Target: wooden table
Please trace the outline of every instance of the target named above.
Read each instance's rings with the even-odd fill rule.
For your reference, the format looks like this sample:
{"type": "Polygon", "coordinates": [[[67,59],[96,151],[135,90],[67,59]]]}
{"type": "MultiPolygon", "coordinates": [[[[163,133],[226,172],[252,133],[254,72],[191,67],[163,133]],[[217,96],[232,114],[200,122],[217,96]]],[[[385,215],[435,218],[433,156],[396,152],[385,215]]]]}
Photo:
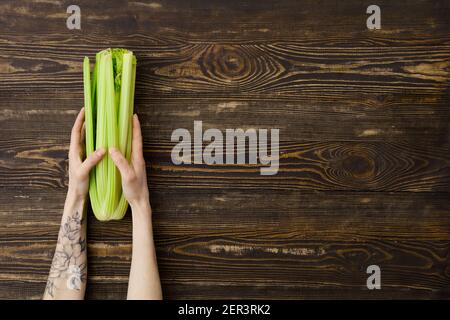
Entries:
{"type": "MultiPolygon", "coordinates": [[[[0,299],[39,299],[43,292],[55,245],[67,186],[67,156],[70,128],[83,102],[82,59],[110,46],[132,49],[138,57],[136,108],[142,123],[154,221],[155,238],[165,298],[394,298],[450,298],[449,240],[450,236],[450,86],[450,3],[446,1],[376,1],[381,8],[382,30],[368,30],[366,25],[368,1],[252,1],[76,1],[81,9],[81,30],[69,30],[66,25],[68,1],[43,1],[5,0],[0,3],[0,299]],[[261,176],[257,165],[174,165],[171,160],[171,132],[178,127],[193,130],[193,120],[202,120],[204,128],[280,128],[280,172],[273,176],[261,176]],[[367,266],[378,265],[381,269],[381,290],[367,290],[367,266]]],[[[118,222],[99,222],[90,214],[88,221],[89,278],[87,299],[125,298],[131,254],[131,215],[118,222]]]]}

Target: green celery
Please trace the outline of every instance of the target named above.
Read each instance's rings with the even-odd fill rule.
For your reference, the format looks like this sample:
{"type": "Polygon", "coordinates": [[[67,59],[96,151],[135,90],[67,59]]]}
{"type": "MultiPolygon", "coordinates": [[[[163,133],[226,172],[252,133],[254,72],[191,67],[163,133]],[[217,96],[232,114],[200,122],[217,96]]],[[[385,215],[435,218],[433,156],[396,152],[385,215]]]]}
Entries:
{"type": "MultiPolygon", "coordinates": [[[[132,128],[132,118],[134,106],[134,98],[136,67],[136,59],[132,52],[124,49],[106,49],[96,54],[96,63],[92,73],[92,81],[91,79],[89,59],[85,57],[83,67],[83,71],[86,117],[86,154],[89,155],[100,147],[107,149],[113,147],[118,148],[129,161],[131,154],[132,128]]],[[[112,220],[121,219],[126,212],[128,205],[122,193],[120,174],[110,157],[107,153],[91,172],[90,176],[89,191],[92,209],[98,220],[112,220]]]]}

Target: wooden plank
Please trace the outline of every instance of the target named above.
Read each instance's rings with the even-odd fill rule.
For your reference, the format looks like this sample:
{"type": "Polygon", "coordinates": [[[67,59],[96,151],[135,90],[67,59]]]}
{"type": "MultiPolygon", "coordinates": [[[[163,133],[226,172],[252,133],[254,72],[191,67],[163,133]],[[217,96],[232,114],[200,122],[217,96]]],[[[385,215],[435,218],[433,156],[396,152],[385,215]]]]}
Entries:
{"type": "MultiPolygon", "coordinates": [[[[140,76],[136,87],[151,92],[155,95],[173,97],[220,97],[283,98],[306,97],[316,100],[320,97],[333,101],[333,99],[355,97],[355,90],[362,96],[369,92],[371,96],[384,95],[388,100],[399,94],[420,95],[436,99],[445,94],[445,83],[449,81],[450,47],[448,43],[430,45],[420,43],[415,46],[331,47],[320,44],[310,48],[303,41],[283,42],[271,40],[260,44],[204,44],[188,43],[162,47],[153,46],[145,48],[126,46],[136,52],[139,62],[137,72],[140,76]]],[[[93,58],[94,53],[102,49],[100,45],[86,44],[66,45],[65,51],[47,45],[42,41],[30,47],[29,40],[12,45],[8,39],[1,42],[0,70],[4,70],[1,80],[2,90],[25,91],[31,88],[66,90],[74,86],[81,88],[80,66],[83,56],[89,55],[93,58]]]]}
{"type": "MultiPolygon", "coordinates": [[[[197,39],[207,41],[218,39],[232,41],[254,41],[267,38],[300,39],[329,38],[331,43],[348,37],[352,39],[364,37],[368,43],[377,38],[387,39],[419,37],[424,40],[433,35],[448,36],[450,6],[446,0],[434,1],[410,0],[406,3],[381,0],[376,3],[383,8],[383,29],[377,33],[369,33],[366,27],[366,11],[368,4],[359,0],[350,0],[345,2],[305,0],[307,1],[285,0],[274,3],[255,0],[240,1],[236,0],[224,2],[217,0],[205,2],[200,0],[186,1],[175,0],[155,1],[98,1],[94,3],[87,0],[82,0],[77,2],[82,10],[83,20],[82,28],[76,35],[86,35],[93,34],[104,35],[103,44],[119,35],[142,34],[149,36],[160,33],[180,38],[187,36],[197,39]]],[[[66,9],[71,3],[67,1],[40,1],[30,2],[23,0],[2,0],[1,9],[4,18],[0,20],[0,26],[4,34],[33,35],[63,34],[73,38],[74,32],[66,28],[65,21],[68,16],[66,9]]]]}
{"type": "MultiPolygon", "coordinates": [[[[423,291],[436,295],[448,293],[448,277],[444,271],[448,262],[447,255],[448,241],[399,241],[393,242],[380,240],[360,243],[352,241],[326,242],[305,240],[279,243],[277,247],[265,238],[262,245],[256,245],[250,242],[218,239],[187,238],[183,241],[176,242],[169,246],[159,244],[158,252],[161,276],[168,290],[176,288],[177,282],[208,283],[213,287],[228,286],[240,286],[243,290],[238,294],[242,298],[252,297],[246,295],[251,292],[263,295],[266,287],[277,286],[284,288],[280,293],[286,291],[298,298],[306,298],[302,293],[303,287],[316,295],[323,291],[327,296],[327,290],[339,292],[345,289],[367,296],[369,291],[366,287],[367,276],[365,269],[368,265],[377,264],[382,268],[383,274],[384,298],[390,298],[399,295],[399,288],[403,289],[403,298],[414,296],[414,290],[423,291]]],[[[2,251],[15,256],[14,260],[2,261],[1,267],[2,281],[38,281],[44,285],[52,256],[43,257],[43,252],[53,252],[54,242],[29,245],[15,246],[2,243],[2,251]]],[[[103,244],[90,244],[89,271],[93,282],[119,282],[126,287],[130,264],[131,245],[103,244]],[[119,252],[127,252],[126,258],[119,252]]],[[[206,298],[210,297],[209,292],[194,291],[199,288],[194,286],[189,295],[206,298]]],[[[224,293],[224,297],[238,297],[234,292],[224,293]]]]}
{"type": "MultiPolygon", "coordinates": [[[[383,271],[383,298],[439,297],[448,293],[448,277],[445,272],[448,260],[450,205],[446,194],[419,193],[413,198],[406,193],[288,192],[248,194],[223,190],[212,192],[208,190],[169,192],[161,190],[152,192],[156,246],[166,297],[171,298],[187,297],[196,298],[220,297],[225,298],[237,297],[229,288],[240,287],[239,297],[248,298],[263,297],[268,291],[282,298],[351,297],[350,291],[362,297],[382,297],[365,290],[365,266],[378,263],[383,271]],[[193,285],[189,292],[185,286],[189,283],[193,285]]],[[[16,287],[32,285],[33,292],[21,291],[31,297],[37,297],[45,282],[56,240],[64,197],[63,193],[44,194],[38,190],[5,189],[0,195],[0,237],[1,249],[0,264],[1,284],[16,287]]],[[[97,221],[89,215],[89,267],[92,297],[103,298],[123,296],[126,288],[131,252],[131,223],[129,214],[123,221],[105,223],[97,221]],[[111,284],[108,291],[95,291],[98,286],[102,287],[111,284]]]]}
{"type": "MultiPolygon", "coordinates": [[[[154,222],[156,231],[161,240],[169,242],[171,238],[180,239],[187,235],[197,235],[204,238],[212,237],[217,234],[238,235],[242,238],[256,238],[257,234],[271,235],[271,239],[287,239],[292,238],[335,241],[345,239],[352,239],[356,241],[373,241],[381,237],[392,241],[413,239],[423,241],[449,240],[450,201],[447,193],[416,193],[412,195],[402,192],[336,192],[276,191],[262,189],[250,192],[231,191],[224,189],[172,189],[151,187],[151,200],[154,213],[154,222]]],[[[47,192],[38,189],[18,188],[3,188],[0,197],[0,236],[2,240],[20,243],[32,241],[55,241],[64,204],[65,190],[54,190],[47,192]]],[[[131,225],[130,217],[120,221],[113,221],[106,223],[99,222],[89,215],[90,232],[89,237],[92,241],[123,241],[129,244],[131,225]]]]}
{"type": "MultiPolygon", "coordinates": [[[[163,187],[168,188],[195,188],[260,189],[283,190],[297,189],[308,190],[409,191],[413,192],[424,191],[447,192],[450,186],[450,165],[447,159],[449,147],[441,147],[382,142],[308,142],[302,143],[282,142],[280,148],[280,167],[277,175],[268,177],[260,175],[260,165],[173,165],[171,158],[171,149],[176,143],[164,142],[149,143],[145,141],[145,150],[151,186],[156,189],[163,187]]],[[[0,186],[19,187],[24,185],[37,188],[63,188],[67,183],[66,165],[67,144],[56,140],[15,139],[2,142],[0,150],[3,154],[0,166],[0,186]]]]}
{"type": "MultiPolygon", "coordinates": [[[[450,143],[449,137],[450,123],[450,108],[445,97],[429,98],[406,95],[391,97],[368,95],[364,98],[358,95],[350,99],[338,99],[333,102],[300,98],[296,100],[266,100],[215,98],[196,99],[186,98],[177,99],[156,97],[149,91],[138,91],[136,101],[136,111],[140,117],[145,140],[152,143],[169,140],[174,129],[186,128],[193,132],[193,121],[202,119],[204,129],[215,128],[223,131],[228,128],[280,128],[280,140],[302,142],[311,141],[361,141],[406,142],[426,149],[430,146],[448,147],[450,143]]],[[[82,88],[69,91],[30,90],[25,94],[10,94],[4,99],[0,113],[0,132],[8,137],[16,138],[47,139],[57,139],[66,142],[76,114],[79,110],[83,102],[82,88]],[[41,106],[35,101],[45,101],[45,106],[41,106]]]]}
{"type": "MultiPolygon", "coordinates": [[[[345,288],[327,287],[323,286],[320,291],[306,287],[300,289],[286,284],[281,287],[276,284],[268,284],[251,287],[237,284],[226,284],[218,285],[214,283],[203,281],[190,281],[184,282],[177,282],[170,286],[162,281],[164,298],[189,299],[205,299],[204,292],[208,292],[208,299],[238,299],[244,296],[249,299],[316,299],[350,299],[354,298],[354,292],[345,288]],[[241,296],[237,293],[243,293],[241,296]]],[[[125,299],[127,294],[127,284],[120,280],[110,279],[102,280],[94,280],[88,279],[86,299],[125,299]]],[[[5,281],[4,284],[10,290],[0,292],[1,299],[41,299],[43,291],[45,287],[45,283],[38,282],[30,280],[17,280],[15,281],[5,281]]],[[[406,290],[403,288],[391,288],[392,295],[388,296],[392,299],[405,299],[405,291],[407,291],[409,299],[445,299],[448,293],[444,291],[430,291],[418,288],[411,288],[406,290]]],[[[382,290],[362,290],[357,292],[361,299],[387,299],[382,290]]]]}

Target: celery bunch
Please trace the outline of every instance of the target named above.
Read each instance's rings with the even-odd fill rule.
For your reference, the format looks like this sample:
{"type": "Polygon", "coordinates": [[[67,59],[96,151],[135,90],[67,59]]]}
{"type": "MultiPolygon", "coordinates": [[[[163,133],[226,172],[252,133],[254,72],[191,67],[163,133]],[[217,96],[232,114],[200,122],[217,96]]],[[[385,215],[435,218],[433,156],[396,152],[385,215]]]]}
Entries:
{"type": "MultiPolygon", "coordinates": [[[[131,152],[132,124],[136,68],[136,58],[131,51],[124,49],[106,49],[96,54],[96,62],[91,76],[89,58],[85,57],[83,66],[84,86],[85,112],[86,142],[86,154],[89,155],[97,149],[102,147],[106,150],[110,147],[114,147],[120,150],[129,161],[131,152]]],[[[107,153],[98,165],[91,171],[90,178],[89,193],[92,208],[97,220],[115,220],[122,219],[129,205],[122,194],[120,173],[107,153]]]]}

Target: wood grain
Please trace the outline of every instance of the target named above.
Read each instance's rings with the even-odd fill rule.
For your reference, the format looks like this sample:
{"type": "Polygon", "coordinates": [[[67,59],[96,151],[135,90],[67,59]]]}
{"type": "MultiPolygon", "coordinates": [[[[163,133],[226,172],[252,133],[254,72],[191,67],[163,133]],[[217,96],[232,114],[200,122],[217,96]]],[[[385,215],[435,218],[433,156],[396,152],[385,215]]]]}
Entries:
{"type": "MultiPolygon", "coordinates": [[[[424,98],[406,96],[394,97],[373,96],[372,98],[352,100],[341,99],[333,102],[315,101],[310,102],[300,97],[297,102],[282,99],[254,101],[252,99],[210,98],[201,99],[189,98],[174,99],[170,98],[157,98],[139,92],[136,101],[136,107],[147,142],[152,143],[169,140],[172,132],[178,128],[188,128],[192,133],[194,120],[203,120],[203,127],[224,130],[228,128],[279,128],[282,133],[280,139],[284,141],[372,141],[408,143],[423,148],[435,146],[449,146],[449,130],[450,112],[442,97],[431,100],[424,98]]],[[[0,133],[20,138],[58,139],[66,144],[75,115],[79,111],[82,98],[82,87],[72,92],[48,91],[34,90],[25,95],[21,94],[11,94],[14,98],[2,102],[3,108],[0,112],[0,133]],[[35,104],[37,100],[47,101],[45,108],[35,104]],[[18,133],[18,127],[27,129],[18,133]]]]}
{"type": "MultiPolygon", "coordinates": [[[[201,297],[206,287],[212,292],[212,297],[233,298],[242,297],[251,298],[264,297],[264,291],[276,292],[276,285],[283,288],[276,297],[289,298],[333,297],[335,293],[347,298],[352,296],[344,290],[361,292],[361,297],[383,297],[364,290],[365,266],[378,263],[383,269],[383,283],[394,297],[442,297],[448,294],[446,284],[448,280],[449,205],[445,194],[420,193],[413,197],[406,193],[292,192],[273,193],[271,199],[263,194],[250,195],[237,192],[201,190],[181,193],[154,191],[152,195],[157,250],[167,297],[201,297]],[[185,289],[189,283],[194,284],[189,292],[185,289]],[[237,293],[229,289],[234,287],[242,288],[237,293]]],[[[44,285],[55,244],[64,195],[44,194],[38,190],[19,190],[14,193],[1,196],[1,210],[0,231],[3,255],[0,260],[0,272],[3,281],[19,286],[29,284],[33,290],[31,297],[38,297],[44,285]],[[11,208],[4,200],[14,197],[27,199],[11,208]],[[41,222],[45,214],[53,223],[41,222]]],[[[126,291],[131,253],[131,222],[129,214],[124,221],[102,223],[89,216],[89,256],[93,287],[91,293],[92,297],[108,298],[112,295],[103,291],[97,292],[94,288],[111,284],[118,289],[116,297],[123,297],[126,291]]]]}
{"type": "MultiPolygon", "coordinates": [[[[260,175],[261,165],[174,165],[171,161],[171,150],[176,143],[157,141],[151,144],[146,142],[144,148],[145,157],[149,160],[147,164],[152,188],[210,188],[279,190],[298,189],[310,190],[401,191],[429,191],[446,192],[450,186],[450,165],[447,159],[450,149],[445,147],[439,149],[416,145],[381,142],[312,142],[304,143],[282,142],[280,146],[280,166],[278,174],[270,179],[260,175]]],[[[19,187],[23,185],[39,188],[61,188],[67,184],[67,142],[41,139],[38,143],[32,139],[13,139],[2,143],[3,147],[0,151],[6,154],[3,158],[7,165],[0,165],[0,186],[9,187],[19,187]]]]}
{"type": "MultiPolygon", "coordinates": [[[[173,299],[277,298],[282,299],[358,298],[365,299],[449,299],[450,188],[450,4],[446,1],[377,1],[382,10],[382,30],[368,31],[365,24],[367,3],[360,1],[226,1],[174,0],[148,1],[78,1],[82,11],[82,29],[72,31],[65,28],[67,1],[2,1],[0,5],[0,299],[41,299],[55,244],[67,185],[67,154],[70,129],[83,100],[81,63],[84,56],[91,56],[106,47],[125,47],[134,51],[138,58],[135,108],[142,123],[158,258],[165,297],[173,299]],[[280,170],[277,176],[261,177],[258,165],[175,166],[171,161],[171,132],[180,127],[192,131],[194,120],[202,120],[204,129],[251,128],[280,128],[280,170]],[[367,265],[378,264],[382,270],[382,291],[366,289],[367,265]]],[[[125,299],[131,255],[131,218],[129,214],[122,221],[102,223],[89,216],[89,278],[87,299],[125,299]]]]}
{"type": "MultiPolygon", "coordinates": [[[[374,94],[391,94],[401,89],[430,95],[444,90],[450,64],[447,59],[450,52],[449,44],[435,46],[433,54],[428,51],[430,46],[404,47],[392,47],[378,46],[367,48],[330,48],[314,47],[305,51],[305,43],[301,41],[295,42],[270,42],[258,45],[198,44],[187,44],[160,48],[130,48],[136,51],[137,56],[146,62],[138,65],[138,71],[141,75],[139,84],[142,88],[155,91],[161,95],[175,95],[182,96],[205,93],[209,95],[231,97],[245,93],[251,96],[262,95],[288,97],[303,95],[318,97],[323,90],[327,90],[326,96],[330,98],[351,94],[356,90],[366,91],[370,88],[374,94]]],[[[27,43],[17,44],[12,48],[7,42],[1,49],[11,56],[17,57],[14,61],[2,60],[8,74],[1,78],[7,85],[2,88],[12,87],[16,90],[29,87],[31,81],[36,88],[52,86],[63,89],[72,84],[80,84],[78,67],[79,55],[73,55],[77,52],[93,55],[79,44],[65,47],[77,51],[68,56],[60,49],[49,58],[45,50],[34,54],[31,58],[25,55],[33,50],[27,43]],[[39,73],[38,79],[30,77],[39,73]]]]}

